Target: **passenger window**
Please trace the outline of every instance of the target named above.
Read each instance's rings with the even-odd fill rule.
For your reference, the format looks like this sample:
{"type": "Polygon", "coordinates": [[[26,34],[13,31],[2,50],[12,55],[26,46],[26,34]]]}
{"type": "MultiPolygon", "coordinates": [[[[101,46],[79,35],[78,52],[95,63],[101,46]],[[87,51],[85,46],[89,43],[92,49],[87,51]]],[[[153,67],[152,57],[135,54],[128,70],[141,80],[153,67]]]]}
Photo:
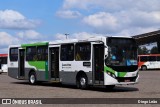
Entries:
{"type": "Polygon", "coordinates": [[[7,57],[0,57],[0,64],[7,64],[7,57]]]}
{"type": "Polygon", "coordinates": [[[46,46],[40,46],[42,47],[38,47],[37,50],[37,57],[38,61],[47,61],[48,59],[48,47],[46,46]]]}
{"type": "Polygon", "coordinates": [[[74,44],[68,44],[64,45],[61,45],[61,61],[73,61],[74,59],[74,44]]]}
{"type": "Polygon", "coordinates": [[[89,43],[78,43],[76,44],[76,48],[75,57],[76,61],[83,61],[90,60],[91,52],[91,44],[89,43]]]}
{"type": "Polygon", "coordinates": [[[36,53],[37,55],[36,47],[27,47],[26,51],[27,49],[26,54],[26,60],[29,61],[36,61],[38,59],[36,53]]]}
{"type": "Polygon", "coordinates": [[[149,61],[156,61],[156,56],[150,56],[148,57],[149,61]]]}
{"type": "Polygon", "coordinates": [[[160,61],[160,56],[157,56],[157,61],[160,61]]]}
{"type": "Polygon", "coordinates": [[[145,62],[148,61],[147,58],[147,56],[141,56],[140,59],[141,62],[145,62]]]}
{"type": "Polygon", "coordinates": [[[10,61],[17,61],[18,59],[18,48],[10,48],[10,61]]]}

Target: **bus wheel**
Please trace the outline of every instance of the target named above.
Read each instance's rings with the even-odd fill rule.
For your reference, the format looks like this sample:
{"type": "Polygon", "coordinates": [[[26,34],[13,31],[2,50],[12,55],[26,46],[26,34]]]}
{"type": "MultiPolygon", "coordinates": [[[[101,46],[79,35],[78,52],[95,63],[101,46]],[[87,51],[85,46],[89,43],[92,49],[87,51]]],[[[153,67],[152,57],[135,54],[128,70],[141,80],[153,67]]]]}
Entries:
{"type": "Polygon", "coordinates": [[[88,83],[87,76],[83,75],[81,75],[78,80],[77,83],[77,87],[83,89],[87,89],[88,87],[88,83]]]}
{"type": "Polygon", "coordinates": [[[141,69],[143,70],[147,70],[147,66],[142,66],[141,69]]]}
{"type": "Polygon", "coordinates": [[[112,89],[116,86],[114,85],[106,85],[106,89],[109,90],[114,90],[112,89]]]}
{"type": "Polygon", "coordinates": [[[31,72],[29,76],[29,83],[32,84],[36,84],[36,77],[35,72],[31,72]]]}

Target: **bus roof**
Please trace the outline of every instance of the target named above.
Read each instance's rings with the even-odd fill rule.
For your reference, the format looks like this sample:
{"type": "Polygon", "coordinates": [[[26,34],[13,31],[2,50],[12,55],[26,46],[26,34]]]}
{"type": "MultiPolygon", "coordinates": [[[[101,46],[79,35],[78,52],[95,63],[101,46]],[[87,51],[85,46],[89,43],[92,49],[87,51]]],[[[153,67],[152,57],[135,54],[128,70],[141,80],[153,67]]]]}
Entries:
{"type": "Polygon", "coordinates": [[[12,48],[17,47],[22,47],[37,46],[43,46],[51,44],[61,44],[65,43],[63,44],[67,43],[82,42],[91,42],[102,41],[106,41],[106,38],[110,38],[108,37],[115,38],[131,38],[133,37],[125,36],[96,36],[92,35],[94,36],[86,39],[71,39],[61,40],[47,41],[32,43],[17,45],[10,45],[9,48],[14,47],[12,48]]]}
{"type": "Polygon", "coordinates": [[[97,36],[95,37],[91,37],[87,39],[70,39],[62,40],[58,40],[51,42],[48,43],[50,44],[55,44],[68,43],[81,42],[86,42],[97,41],[101,41],[107,37],[103,36],[97,36]]]}
{"type": "Polygon", "coordinates": [[[113,37],[118,38],[133,38],[130,36],[109,36],[111,37],[115,38],[113,37]]]}
{"type": "Polygon", "coordinates": [[[9,45],[9,47],[20,47],[20,45],[9,45]]]}
{"type": "Polygon", "coordinates": [[[48,45],[50,43],[48,42],[36,42],[38,43],[25,44],[20,45],[23,47],[34,46],[41,46],[48,45]]]}

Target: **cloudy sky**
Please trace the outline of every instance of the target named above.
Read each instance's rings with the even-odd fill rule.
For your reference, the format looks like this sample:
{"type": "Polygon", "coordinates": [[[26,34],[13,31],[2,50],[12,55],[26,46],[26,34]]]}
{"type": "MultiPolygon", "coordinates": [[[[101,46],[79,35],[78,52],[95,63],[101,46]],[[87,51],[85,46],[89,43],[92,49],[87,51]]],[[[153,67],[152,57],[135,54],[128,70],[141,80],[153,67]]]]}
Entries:
{"type": "Polygon", "coordinates": [[[130,36],[145,33],[152,31],[159,30],[160,28],[160,0],[1,0],[0,3],[0,53],[6,53],[8,45],[14,44],[18,44],[34,42],[41,41],[50,41],[58,39],[65,39],[64,33],[70,34],[68,38],[86,38],[91,36],[106,35],[112,36],[116,35],[125,36],[130,36]]]}

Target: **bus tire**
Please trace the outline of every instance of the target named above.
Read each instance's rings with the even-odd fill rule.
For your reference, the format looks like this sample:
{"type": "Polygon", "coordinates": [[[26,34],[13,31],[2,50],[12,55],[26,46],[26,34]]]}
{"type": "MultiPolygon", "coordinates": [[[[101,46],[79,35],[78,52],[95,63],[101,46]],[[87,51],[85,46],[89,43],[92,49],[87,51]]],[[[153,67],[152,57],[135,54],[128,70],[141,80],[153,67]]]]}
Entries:
{"type": "Polygon", "coordinates": [[[143,70],[147,70],[147,66],[144,65],[140,68],[143,70]]]}
{"type": "Polygon", "coordinates": [[[81,89],[87,89],[88,87],[88,81],[87,76],[83,74],[84,75],[80,75],[77,81],[77,87],[81,89]]]}
{"type": "Polygon", "coordinates": [[[31,72],[29,75],[29,82],[31,85],[35,85],[37,82],[36,77],[36,73],[35,72],[31,72]]]}

